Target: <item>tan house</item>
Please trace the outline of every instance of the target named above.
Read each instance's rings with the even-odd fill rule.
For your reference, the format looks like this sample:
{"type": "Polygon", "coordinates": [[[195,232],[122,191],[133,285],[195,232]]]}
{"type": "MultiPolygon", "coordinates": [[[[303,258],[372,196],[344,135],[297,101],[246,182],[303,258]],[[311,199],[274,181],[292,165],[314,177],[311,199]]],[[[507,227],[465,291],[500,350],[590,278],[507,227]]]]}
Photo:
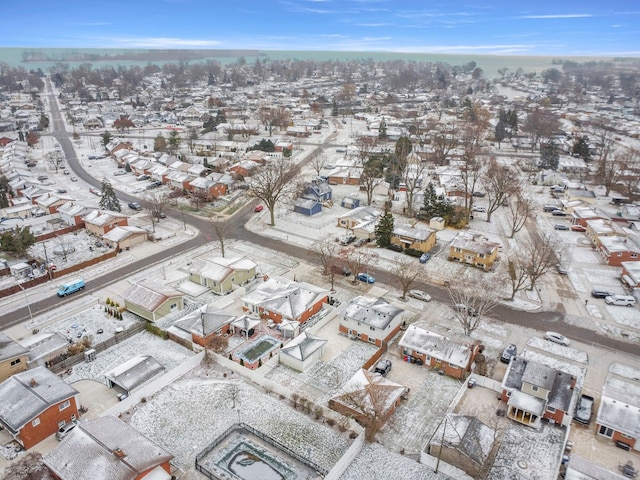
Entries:
{"type": "Polygon", "coordinates": [[[78,419],[79,397],[79,392],[64,381],[57,375],[44,367],[38,367],[11,376],[0,384],[0,427],[27,450],[53,434],[61,427],[67,423],[78,419]]]}
{"type": "Polygon", "coordinates": [[[148,232],[140,227],[132,226],[125,226],[121,227],[119,226],[114,228],[104,235],[103,239],[109,243],[117,246],[118,249],[128,249],[136,245],[143,243],[147,240],[148,232]]]}
{"type": "Polygon", "coordinates": [[[421,251],[421,252],[426,253],[430,251],[436,244],[436,231],[427,228],[415,227],[408,225],[399,225],[394,227],[391,239],[391,244],[399,246],[404,249],[409,248],[421,251]]]}
{"type": "Polygon", "coordinates": [[[190,273],[189,279],[193,282],[207,287],[214,293],[221,295],[228,293],[236,286],[244,285],[255,278],[256,274],[256,264],[252,261],[243,257],[234,257],[230,258],[218,257],[198,259],[194,261],[189,273],[190,273]]]}
{"type": "Polygon", "coordinates": [[[125,306],[129,312],[133,313],[145,319],[153,322],[175,311],[184,309],[183,298],[183,293],[169,286],[162,285],[149,282],[144,284],[135,284],[130,287],[124,292],[123,297],[125,306]]]}
{"type": "Polygon", "coordinates": [[[498,243],[488,241],[482,234],[477,234],[469,232],[460,232],[451,242],[448,261],[456,261],[475,266],[484,270],[490,269],[497,259],[499,247],[498,243]]]}
{"type": "Polygon", "coordinates": [[[28,350],[0,331],[0,383],[15,374],[22,372],[28,369],[28,350]]]}
{"type": "Polygon", "coordinates": [[[118,226],[123,227],[128,225],[128,219],[127,215],[116,212],[104,210],[94,210],[84,216],[83,220],[85,224],[85,229],[89,232],[101,237],[118,226]]]}

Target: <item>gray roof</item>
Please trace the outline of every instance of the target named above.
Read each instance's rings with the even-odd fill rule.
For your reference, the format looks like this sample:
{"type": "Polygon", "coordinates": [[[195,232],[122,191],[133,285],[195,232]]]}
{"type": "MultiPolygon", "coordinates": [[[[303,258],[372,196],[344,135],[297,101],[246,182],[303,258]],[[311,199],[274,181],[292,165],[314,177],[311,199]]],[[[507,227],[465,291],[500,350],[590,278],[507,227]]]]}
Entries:
{"type": "Polygon", "coordinates": [[[323,339],[305,331],[289,343],[285,348],[281,350],[280,354],[286,354],[292,357],[303,361],[311,356],[315,352],[326,344],[327,340],[323,339]]]}
{"type": "Polygon", "coordinates": [[[0,331],[0,361],[4,361],[27,354],[28,350],[10,338],[6,335],[0,331]]]}
{"type": "Polygon", "coordinates": [[[393,320],[397,316],[405,312],[403,309],[392,305],[384,299],[380,297],[376,297],[358,296],[351,301],[345,310],[344,317],[348,319],[356,320],[379,329],[384,330],[393,320]]]}
{"type": "Polygon", "coordinates": [[[446,446],[453,447],[466,455],[478,463],[483,464],[491,452],[496,435],[494,431],[475,417],[448,413],[445,422],[441,422],[437,430],[433,435],[431,444],[439,445],[441,442],[446,446]]]}
{"type": "Polygon", "coordinates": [[[43,457],[43,462],[59,477],[65,480],[84,480],[88,478],[95,480],[133,480],[141,473],[171,460],[173,456],[126,423],[110,415],[82,423],[53,450],[43,457]]]}
{"type": "Polygon", "coordinates": [[[124,292],[123,297],[125,300],[150,312],[153,312],[163,305],[168,299],[176,297],[184,297],[183,293],[169,286],[149,282],[144,284],[135,284],[131,286],[124,292]]]}
{"type": "Polygon", "coordinates": [[[164,372],[165,368],[151,356],[147,355],[140,355],[134,357],[105,373],[104,376],[127,391],[130,392],[139,387],[152,378],[164,372]]]}
{"type": "Polygon", "coordinates": [[[464,369],[468,364],[470,360],[472,351],[469,345],[458,342],[415,326],[410,324],[399,343],[399,346],[408,348],[416,352],[422,353],[457,366],[464,369]]]}
{"type": "Polygon", "coordinates": [[[189,314],[175,323],[174,325],[184,330],[197,335],[203,338],[215,332],[227,324],[231,323],[237,316],[220,309],[209,304],[189,314]]]}
{"type": "Polygon", "coordinates": [[[426,228],[422,228],[409,225],[396,225],[393,230],[393,235],[398,236],[405,237],[413,239],[417,241],[424,241],[428,239],[433,232],[433,230],[426,228]]]}
{"type": "Polygon", "coordinates": [[[44,367],[39,367],[13,375],[0,384],[0,420],[16,433],[27,423],[45,411],[50,407],[77,395],[78,391],[66,383],[55,374],[44,367]]]}
{"type": "Polygon", "coordinates": [[[597,423],[610,427],[618,431],[637,439],[640,438],[640,387],[638,384],[629,382],[610,376],[606,380],[602,390],[601,401],[597,416],[597,423]]]}

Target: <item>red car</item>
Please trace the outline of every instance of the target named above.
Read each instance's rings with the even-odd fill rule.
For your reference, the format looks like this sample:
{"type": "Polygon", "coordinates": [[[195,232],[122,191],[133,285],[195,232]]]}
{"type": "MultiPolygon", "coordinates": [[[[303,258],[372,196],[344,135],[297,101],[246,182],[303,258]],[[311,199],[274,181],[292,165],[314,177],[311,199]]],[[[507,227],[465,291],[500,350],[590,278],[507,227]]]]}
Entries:
{"type": "Polygon", "coordinates": [[[262,205],[258,205],[254,208],[254,212],[261,212],[264,208],[264,206],[262,205]]]}
{"type": "Polygon", "coordinates": [[[572,231],[581,232],[585,232],[586,230],[586,228],[581,225],[577,224],[576,225],[572,225],[571,228],[572,231]]]}

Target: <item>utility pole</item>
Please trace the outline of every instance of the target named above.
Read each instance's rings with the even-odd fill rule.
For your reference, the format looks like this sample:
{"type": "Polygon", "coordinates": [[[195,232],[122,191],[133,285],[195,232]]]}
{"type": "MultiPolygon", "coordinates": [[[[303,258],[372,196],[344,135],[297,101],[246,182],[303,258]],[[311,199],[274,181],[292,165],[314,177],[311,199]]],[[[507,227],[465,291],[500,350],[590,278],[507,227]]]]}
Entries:
{"type": "Polygon", "coordinates": [[[25,297],[25,299],[28,309],[30,320],[33,325],[33,319],[32,312],[31,310],[29,301],[27,296],[26,291],[24,288],[21,284],[18,284],[19,287],[22,291],[25,297]]]}
{"type": "Polygon", "coordinates": [[[46,243],[47,242],[43,241],[43,246],[46,264],[47,272],[48,272],[49,280],[52,280],[52,274],[46,248],[46,243]]]}

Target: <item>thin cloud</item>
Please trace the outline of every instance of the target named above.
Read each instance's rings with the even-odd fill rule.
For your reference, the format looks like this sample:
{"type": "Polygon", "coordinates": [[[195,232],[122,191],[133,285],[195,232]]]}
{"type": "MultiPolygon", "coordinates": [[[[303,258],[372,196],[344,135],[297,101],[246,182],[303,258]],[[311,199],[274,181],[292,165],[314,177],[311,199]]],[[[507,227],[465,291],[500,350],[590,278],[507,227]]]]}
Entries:
{"type": "Polygon", "coordinates": [[[590,14],[550,14],[548,15],[527,15],[518,17],[516,18],[533,19],[553,19],[574,18],[586,18],[595,16],[590,14]]]}
{"type": "Polygon", "coordinates": [[[164,37],[143,37],[141,38],[115,38],[111,40],[119,46],[124,47],[153,48],[173,48],[177,47],[186,48],[202,48],[219,46],[222,42],[215,40],[191,39],[164,37]]]}

